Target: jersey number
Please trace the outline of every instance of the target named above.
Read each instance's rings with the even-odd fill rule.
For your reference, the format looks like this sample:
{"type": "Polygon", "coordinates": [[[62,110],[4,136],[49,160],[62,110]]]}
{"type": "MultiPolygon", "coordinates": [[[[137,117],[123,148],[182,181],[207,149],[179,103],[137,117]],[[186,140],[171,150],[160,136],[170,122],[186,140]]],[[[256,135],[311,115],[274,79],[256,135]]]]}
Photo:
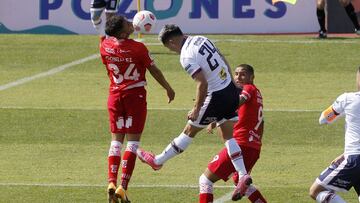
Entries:
{"type": "Polygon", "coordinates": [[[258,130],[259,127],[263,121],[263,110],[262,106],[260,106],[258,112],[258,120],[257,124],[254,129],[257,130],[258,130]]]}
{"type": "Polygon", "coordinates": [[[116,84],[120,84],[124,79],[128,80],[132,80],[136,81],[139,80],[140,75],[135,67],[135,64],[131,63],[130,63],[125,72],[124,75],[120,74],[119,71],[120,73],[118,66],[115,64],[108,64],[108,66],[112,71],[113,69],[113,77],[114,81],[116,84]]]}
{"type": "Polygon", "coordinates": [[[209,41],[205,42],[204,42],[202,46],[200,47],[199,52],[202,55],[208,54],[207,61],[209,66],[212,71],[214,71],[219,65],[218,61],[216,59],[212,59],[213,55],[217,51],[213,44],[209,41]],[[206,42],[209,42],[212,45],[210,45],[206,42]]]}

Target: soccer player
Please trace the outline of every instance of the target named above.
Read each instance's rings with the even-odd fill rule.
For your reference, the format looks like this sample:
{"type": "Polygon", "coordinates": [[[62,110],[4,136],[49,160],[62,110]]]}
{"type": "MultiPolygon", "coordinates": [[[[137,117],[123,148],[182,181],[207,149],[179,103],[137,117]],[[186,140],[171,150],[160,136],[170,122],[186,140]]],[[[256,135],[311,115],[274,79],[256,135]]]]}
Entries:
{"type": "Polygon", "coordinates": [[[92,0],[91,3],[90,13],[91,15],[91,21],[94,27],[100,35],[100,36],[104,36],[105,34],[105,23],[102,22],[101,16],[104,10],[105,10],[105,19],[109,19],[111,16],[116,15],[119,0],[92,0]]]}
{"type": "MultiPolygon", "coordinates": [[[[254,81],[255,76],[253,67],[247,64],[242,64],[236,67],[234,79],[238,86],[242,88],[238,110],[239,121],[234,126],[234,131],[233,135],[241,149],[243,156],[245,167],[249,174],[259,157],[262,144],[261,140],[262,138],[264,125],[263,112],[263,100],[260,90],[255,86],[254,81]]],[[[208,166],[204,173],[200,176],[199,181],[200,192],[199,199],[199,203],[208,203],[213,202],[213,184],[222,178],[225,182],[235,172],[233,179],[237,185],[238,177],[235,169],[232,165],[231,160],[224,147],[213,159],[208,165],[208,166]]],[[[250,185],[245,194],[252,203],[265,203],[267,202],[258,189],[254,186],[250,185]]],[[[213,123],[208,126],[208,132],[211,133],[216,123],[213,123]]]]}
{"type": "Polygon", "coordinates": [[[333,104],[320,114],[319,124],[329,124],[333,122],[341,116],[345,116],[345,146],[344,153],[332,161],[329,167],[322,172],[312,185],[309,192],[311,197],[319,203],[342,203],[346,202],[334,192],[339,191],[349,191],[353,186],[357,194],[360,202],[360,66],[357,72],[357,81],[358,91],[356,92],[345,93],[339,96],[333,104]]]}
{"type": "Polygon", "coordinates": [[[156,156],[139,148],[137,152],[139,159],[151,166],[155,170],[160,169],[165,162],[175,156],[183,152],[189,146],[196,134],[209,124],[215,121],[220,129],[220,134],[224,142],[232,163],[240,175],[240,180],[234,191],[233,196],[243,196],[245,191],[252,181],[251,177],[247,173],[243,161],[241,150],[232,135],[234,122],[238,120],[236,111],[239,101],[239,91],[232,80],[231,71],[227,62],[212,42],[204,36],[190,36],[184,35],[178,26],[171,24],[163,27],[159,34],[159,38],[163,45],[170,50],[180,54],[180,62],[185,71],[194,79],[197,84],[196,91],[196,98],[193,108],[188,113],[188,122],[182,132],[164,149],[162,153],[156,156]]]}
{"type": "Polygon", "coordinates": [[[129,35],[133,33],[134,29],[131,22],[127,21],[125,17],[115,15],[108,19],[106,23],[105,30],[107,37],[103,37],[100,46],[100,50],[102,61],[106,67],[110,83],[108,102],[108,109],[112,139],[108,156],[108,192],[109,202],[117,202],[119,197],[122,203],[126,203],[130,202],[126,192],[130,179],[134,169],[136,158],[136,151],[139,145],[140,139],[144,126],[147,112],[146,91],[144,87],[146,84],[145,74],[147,70],[166,91],[169,103],[174,99],[175,93],[161,72],[156,66],[147,49],[142,43],[129,39],[129,35]],[[126,136],[127,142],[122,161],[122,173],[120,185],[116,190],[118,170],[120,166],[121,151],[126,136]]]}
{"type": "MultiPolygon", "coordinates": [[[[327,31],[325,27],[325,9],[324,11],[325,5],[325,1],[327,0],[317,0],[317,16],[320,27],[319,33],[318,37],[321,39],[327,38],[327,31]]],[[[357,34],[360,35],[360,25],[358,21],[357,16],[355,12],[354,8],[351,2],[351,0],[339,0],[340,4],[344,7],[346,12],[348,16],[352,22],[354,26],[356,35],[357,34]]]]}

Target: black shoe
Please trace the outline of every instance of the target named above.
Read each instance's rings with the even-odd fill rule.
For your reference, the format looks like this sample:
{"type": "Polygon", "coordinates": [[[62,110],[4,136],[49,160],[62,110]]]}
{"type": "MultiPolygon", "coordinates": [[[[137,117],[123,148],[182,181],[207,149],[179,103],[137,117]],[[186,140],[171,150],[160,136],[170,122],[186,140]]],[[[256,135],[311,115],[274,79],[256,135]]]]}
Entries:
{"type": "Polygon", "coordinates": [[[320,30],[319,33],[318,38],[321,39],[326,39],[327,37],[327,32],[322,30],[320,30]]]}

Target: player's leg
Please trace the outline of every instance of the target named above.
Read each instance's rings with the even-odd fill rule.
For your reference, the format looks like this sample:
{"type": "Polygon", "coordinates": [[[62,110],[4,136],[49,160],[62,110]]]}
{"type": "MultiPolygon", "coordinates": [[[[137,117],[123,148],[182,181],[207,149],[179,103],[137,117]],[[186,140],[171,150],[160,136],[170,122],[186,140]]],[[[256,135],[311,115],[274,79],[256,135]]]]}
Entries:
{"type": "MultiPolygon", "coordinates": [[[[260,154],[260,149],[256,149],[240,145],[244,159],[244,161],[245,167],[249,174],[250,174],[252,169],[259,158],[260,154]]],[[[246,189],[245,195],[249,200],[250,202],[255,203],[266,203],[267,201],[255,185],[250,185],[247,190],[246,189]]],[[[234,184],[237,185],[238,183],[238,179],[239,177],[237,172],[233,176],[234,184]]]]}
{"type": "Polygon", "coordinates": [[[327,38],[327,32],[325,22],[326,24],[325,7],[325,0],[317,0],[317,10],[316,12],[319,25],[320,26],[319,35],[318,37],[321,38],[327,38]]]}
{"type": "Polygon", "coordinates": [[[356,15],[355,10],[352,3],[351,4],[351,0],[339,0],[340,4],[344,7],[346,12],[348,16],[352,22],[354,26],[355,30],[356,33],[360,35],[360,26],[358,21],[357,14],[356,15]]]}
{"type": "Polygon", "coordinates": [[[121,159],[121,153],[122,143],[124,138],[124,134],[112,133],[112,139],[109,150],[108,157],[108,182],[109,182],[107,191],[108,193],[108,197],[109,203],[114,203],[118,202],[116,197],[115,196],[116,187],[117,183],[118,172],[121,159]]]}
{"type": "Polygon", "coordinates": [[[235,170],[227,153],[227,152],[226,148],[223,148],[212,160],[208,165],[208,166],[204,173],[200,176],[199,181],[199,187],[200,191],[199,196],[199,202],[202,203],[206,203],[213,202],[213,184],[219,180],[220,179],[224,179],[222,180],[227,181],[231,174],[235,172],[235,170]]]}
{"type": "Polygon", "coordinates": [[[103,36],[105,35],[104,28],[104,24],[106,24],[102,22],[101,16],[106,6],[106,4],[104,0],[92,0],[91,5],[90,11],[91,21],[94,27],[101,36],[103,36]]]}
{"type": "Polygon", "coordinates": [[[118,10],[118,8],[119,0],[108,0],[106,3],[105,11],[106,17],[106,19],[108,19],[112,16],[116,15],[118,10]]]}
{"type": "Polygon", "coordinates": [[[140,160],[146,163],[151,166],[155,170],[160,169],[163,164],[168,160],[181,153],[191,144],[192,140],[199,131],[200,131],[214,120],[209,119],[210,117],[214,118],[213,113],[215,109],[215,106],[211,105],[212,97],[211,95],[208,95],[203,105],[200,110],[198,118],[194,121],[189,120],[183,131],[179,136],[172,140],[172,142],[165,148],[161,154],[155,156],[153,153],[142,150],[144,149],[139,149],[137,153],[140,160]]]}
{"type": "Polygon", "coordinates": [[[124,120],[118,124],[125,129],[127,141],[127,145],[122,158],[122,170],[121,183],[116,192],[117,197],[121,199],[122,203],[130,202],[127,193],[128,185],[132,176],[136,161],[136,152],[139,146],[141,137],[145,124],[147,114],[146,91],[144,88],[135,88],[122,93],[121,98],[121,105],[124,110],[124,120]]]}
{"type": "Polygon", "coordinates": [[[118,125],[119,121],[124,117],[121,116],[123,112],[119,104],[119,95],[114,94],[110,94],[108,98],[108,109],[110,125],[112,136],[111,142],[108,155],[108,182],[109,180],[108,192],[109,202],[117,202],[117,198],[115,196],[115,192],[114,188],[116,189],[118,174],[121,158],[121,151],[122,145],[124,140],[125,132],[122,126],[118,125]]]}
{"type": "Polygon", "coordinates": [[[328,168],[324,170],[312,185],[309,192],[311,198],[318,202],[341,203],[346,202],[334,192],[338,191],[348,191],[352,186],[353,181],[354,183],[354,178],[358,177],[359,170],[359,166],[360,159],[358,155],[351,155],[349,156],[345,156],[345,159],[340,159],[336,162],[332,163],[328,168]]]}
{"type": "Polygon", "coordinates": [[[227,152],[235,169],[238,173],[240,177],[239,180],[238,184],[235,189],[232,198],[235,201],[241,199],[243,195],[244,196],[247,189],[252,182],[252,179],[250,175],[248,175],[247,170],[246,170],[241,149],[232,135],[234,122],[230,120],[226,120],[219,124],[220,130],[220,134],[223,139],[224,139],[227,152]]]}
{"type": "Polygon", "coordinates": [[[325,203],[323,202],[330,203],[345,203],[345,201],[339,196],[334,192],[336,191],[328,190],[320,185],[315,181],[311,187],[309,193],[310,197],[320,203],[325,203]]]}
{"type": "Polygon", "coordinates": [[[199,203],[212,203],[213,201],[213,184],[221,178],[218,177],[207,168],[203,174],[199,177],[199,203]]]}
{"type": "Polygon", "coordinates": [[[166,161],[182,153],[191,143],[193,138],[197,133],[198,132],[202,130],[204,128],[200,128],[187,124],[185,127],[184,131],[177,137],[173,139],[163,151],[161,154],[155,156],[153,153],[140,149],[136,152],[140,160],[149,165],[155,170],[159,170],[166,161]]]}

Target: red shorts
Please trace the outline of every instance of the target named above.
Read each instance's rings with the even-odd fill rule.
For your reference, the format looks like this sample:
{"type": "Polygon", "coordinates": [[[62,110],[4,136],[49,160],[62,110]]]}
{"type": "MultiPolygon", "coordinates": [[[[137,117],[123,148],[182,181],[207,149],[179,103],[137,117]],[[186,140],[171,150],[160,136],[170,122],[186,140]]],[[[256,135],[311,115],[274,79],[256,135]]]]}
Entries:
{"type": "MultiPolygon", "coordinates": [[[[227,181],[232,175],[236,171],[227,152],[227,148],[223,148],[213,159],[208,165],[208,169],[213,173],[217,175],[217,176],[225,181],[227,181]]],[[[260,152],[261,151],[253,148],[252,148],[241,146],[240,146],[242,153],[245,166],[246,169],[249,174],[251,173],[251,170],[259,158],[260,152]]]]}
{"type": "Polygon", "coordinates": [[[137,134],[142,133],[145,123],[147,113],[146,90],[143,88],[136,88],[128,90],[117,93],[113,93],[109,95],[108,100],[108,108],[110,124],[111,131],[112,133],[127,134],[137,134]]]}

